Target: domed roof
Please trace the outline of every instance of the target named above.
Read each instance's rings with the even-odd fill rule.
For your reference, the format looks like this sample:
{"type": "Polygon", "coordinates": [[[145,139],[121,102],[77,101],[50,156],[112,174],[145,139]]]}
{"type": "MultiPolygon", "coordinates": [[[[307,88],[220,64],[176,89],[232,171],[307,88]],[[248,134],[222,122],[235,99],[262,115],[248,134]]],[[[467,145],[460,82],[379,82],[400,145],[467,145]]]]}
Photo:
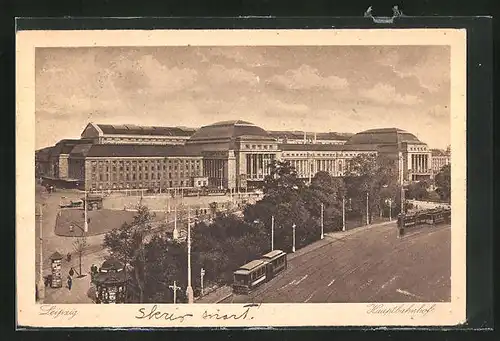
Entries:
{"type": "Polygon", "coordinates": [[[372,129],[361,132],[356,134],[349,139],[345,144],[354,145],[359,144],[382,145],[392,145],[402,143],[409,143],[422,144],[422,142],[414,135],[404,130],[396,128],[383,128],[381,129],[372,129]]]}
{"type": "Polygon", "coordinates": [[[225,139],[233,139],[244,136],[255,138],[270,138],[268,132],[252,123],[240,120],[233,120],[229,121],[222,121],[201,127],[189,140],[189,142],[195,141],[225,139]]]}

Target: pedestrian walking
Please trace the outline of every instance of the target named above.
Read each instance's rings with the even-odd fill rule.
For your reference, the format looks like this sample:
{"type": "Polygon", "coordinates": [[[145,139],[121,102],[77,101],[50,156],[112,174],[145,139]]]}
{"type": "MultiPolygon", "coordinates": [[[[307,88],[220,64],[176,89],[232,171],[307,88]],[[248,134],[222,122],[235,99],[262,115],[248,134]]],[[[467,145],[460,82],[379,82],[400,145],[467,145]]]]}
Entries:
{"type": "Polygon", "coordinates": [[[71,292],[72,284],[72,280],[71,276],[68,276],[67,281],[68,288],[71,292]]]}

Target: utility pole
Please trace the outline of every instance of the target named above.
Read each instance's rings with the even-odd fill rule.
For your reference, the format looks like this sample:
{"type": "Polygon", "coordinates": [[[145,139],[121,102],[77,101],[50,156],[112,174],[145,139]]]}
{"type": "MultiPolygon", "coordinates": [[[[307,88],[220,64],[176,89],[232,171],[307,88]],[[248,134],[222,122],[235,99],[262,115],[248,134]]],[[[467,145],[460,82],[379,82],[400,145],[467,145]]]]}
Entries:
{"type": "Polygon", "coordinates": [[[295,248],[295,238],[296,240],[295,235],[296,226],[294,223],[292,226],[293,237],[292,235],[293,240],[292,243],[293,241],[292,248],[292,252],[294,253],[296,249],[295,248]]]}
{"type": "Polygon", "coordinates": [[[343,197],[342,202],[342,231],[345,231],[346,229],[346,221],[345,212],[346,214],[345,209],[345,197],[343,197]]]}
{"type": "Polygon", "coordinates": [[[85,193],[84,200],[85,198],[84,207],[84,232],[87,233],[88,231],[88,225],[87,208],[88,210],[87,192],[85,188],[85,193]]]}
{"type": "Polygon", "coordinates": [[[39,258],[40,256],[39,263],[39,270],[38,293],[38,298],[40,302],[43,302],[43,300],[45,296],[45,286],[43,278],[43,209],[41,204],[39,204],[39,243],[40,253],[39,258]]]}
{"type": "Polygon", "coordinates": [[[325,204],[321,203],[321,240],[324,239],[324,205],[325,204]]]}
{"type": "Polygon", "coordinates": [[[400,174],[399,178],[400,178],[401,200],[401,214],[405,214],[405,201],[404,182],[404,177],[403,168],[404,164],[403,159],[403,155],[404,154],[400,153],[400,162],[399,160],[400,165],[399,170],[400,174]]]}
{"type": "Polygon", "coordinates": [[[366,224],[369,225],[369,194],[367,190],[366,197],[366,224]]]}
{"type": "Polygon", "coordinates": [[[275,250],[274,249],[274,214],[271,218],[271,251],[275,250]]]}
{"type": "Polygon", "coordinates": [[[192,304],[194,300],[194,295],[193,290],[191,284],[191,230],[190,213],[190,209],[188,206],[187,225],[187,235],[188,257],[188,282],[186,291],[188,298],[188,304],[192,304]]]}
{"type": "Polygon", "coordinates": [[[176,304],[177,290],[181,290],[181,287],[179,287],[176,285],[176,281],[174,281],[174,284],[168,287],[173,290],[173,303],[176,304]]]}
{"type": "Polygon", "coordinates": [[[204,268],[201,268],[200,272],[201,284],[201,296],[205,295],[204,294],[204,283],[203,279],[204,279],[205,272],[204,268]]]}
{"type": "Polygon", "coordinates": [[[311,174],[312,172],[311,167],[313,164],[312,159],[309,153],[308,154],[308,166],[309,170],[308,168],[309,185],[311,184],[312,180],[312,174],[311,174]]]}
{"type": "Polygon", "coordinates": [[[389,221],[392,221],[392,199],[389,198],[389,221]]]}
{"type": "Polygon", "coordinates": [[[175,205],[174,208],[174,221],[173,238],[175,240],[177,240],[179,236],[179,233],[177,227],[177,205],[175,205]]]}

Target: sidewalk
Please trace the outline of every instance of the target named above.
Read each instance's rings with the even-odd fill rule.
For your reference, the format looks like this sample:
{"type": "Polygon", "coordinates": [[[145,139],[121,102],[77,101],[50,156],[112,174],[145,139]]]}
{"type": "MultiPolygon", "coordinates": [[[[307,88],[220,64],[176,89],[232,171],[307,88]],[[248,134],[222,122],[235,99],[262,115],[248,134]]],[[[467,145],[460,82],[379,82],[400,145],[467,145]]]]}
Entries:
{"type": "MultiPolygon", "coordinates": [[[[90,273],[90,268],[92,264],[100,266],[104,260],[104,256],[107,254],[105,250],[88,254],[82,257],[82,273],[85,277],[78,278],[76,271],[79,271],[79,261],[78,257],[73,256],[71,262],[68,263],[64,258],[62,264],[62,268],[61,272],[63,280],[63,286],[60,288],[45,287],[45,298],[43,303],[47,304],[64,303],[62,304],[89,303],[94,303],[90,297],[92,297],[93,288],[90,282],[91,278],[90,273]],[[67,287],[67,277],[71,266],[75,271],[73,278],[71,291],[67,287]]],[[[49,273],[45,273],[46,276],[49,273]]]]}
{"type": "Polygon", "coordinates": [[[195,298],[195,303],[202,303],[200,304],[207,303],[217,303],[223,300],[232,295],[232,288],[229,286],[224,286],[218,288],[206,295],[200,298],[196,299],[195,298]]]}

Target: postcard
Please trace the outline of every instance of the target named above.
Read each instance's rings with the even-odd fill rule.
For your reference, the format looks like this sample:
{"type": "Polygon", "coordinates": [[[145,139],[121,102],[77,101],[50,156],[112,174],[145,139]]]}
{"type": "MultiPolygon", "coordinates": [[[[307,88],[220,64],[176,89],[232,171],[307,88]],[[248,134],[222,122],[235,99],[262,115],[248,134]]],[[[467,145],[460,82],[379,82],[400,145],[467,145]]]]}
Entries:
{"type": "Polygon", "coordinates": [[[17,31],[16,38],[16,275],[18,327],[116,327],[121,328],[369,326],[451,326],[465,322],[466,284],[466,31],[457,29],[312,29],[302,30],[129,30],[17,31]]]}

